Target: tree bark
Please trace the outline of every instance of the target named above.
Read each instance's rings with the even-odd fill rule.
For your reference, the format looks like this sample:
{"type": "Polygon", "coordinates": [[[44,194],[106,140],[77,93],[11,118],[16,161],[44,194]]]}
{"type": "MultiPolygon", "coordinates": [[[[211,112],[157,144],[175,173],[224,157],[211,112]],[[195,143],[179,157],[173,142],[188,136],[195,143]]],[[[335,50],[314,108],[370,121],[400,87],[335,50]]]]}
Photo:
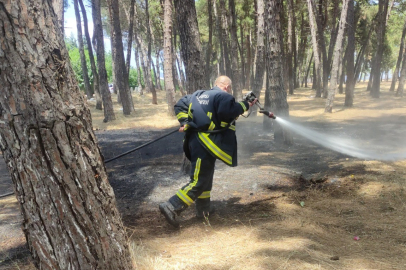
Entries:
{"type": "Polygon", "coordinates": [[[391,85],[389,91],[394,91],[397,79],[398,79],[399,75],[400,65],[402,61],[402,59],[404,48],[404,42],[406,34],[406,19],[403,28],[401,40],[398,57],[394,73],[393,73],[391,85]]]}
{"type": "Polygon", "coordinates": [[[53,2],[52,0],[52,5],[56,14],[58,22],[58,28],[59,26],[61,30],[63,35],[64,35],[64,0],[54,0],[53,2]]]}
{"type": "Polygon", "coordinates": [[[12,178],[17,198],[20,203],[23,217],[22,227],[37,269],[132,269],[123,225],[116,204],[114,193],[108,182],[106,171],[92,126],[90,113],[81,94],[69,61],[69,56],[50,1],[32,0],[15,0],[6,4],[0,3],[0,39],[2,46],[0,56],[0,84],[2,84],[0,134],[0,147],[12,178]]]}
{"type": "MultiPolygon", "coordinates": [[[[280,36],[281,31],[280,12],[282,4],[282,0],[266,0],[265,18],[266,48],[265,47],[267,78],[267,84],[265,102],[265,109],[272,111],[278,116],[287,119],[289,118],[289,106],[287,102],[287,94],[283,85],[283,76],[282,51],[281,47],[283,43],[280,36]]],[[[276,124],[274,128],[274,137],[276,141],[282,141],[286,144],[292,144],[292,137],[289,131],[283,129],[279,124],[276,124]]],[[[268,117],[264,117],[264,128],[269,130],[271,121],[268,117]]]]}
{"type": "Polygon", "coordinates": [[[114,65],[113,66],[113,71],[115,75],[114,87],[116,88],[119,93],[120,99],[123,109],[123,115],[130,115],[134,108],[128,83],[128,75],[126,69],[124,56],[124,52],[122,39],[122,35],[120,23],[120,18],[119,5],[118,1],[112,0],[108,0],[107,3],[108,3],[110,19],[112,30],[111,36],[112,42],[112,53],[114,65]]]}
{"type": "Polygon", "coordinates": [[[337,73],[338,66],[340,59],[343,45],[342,47],[344,37],[344,33],[346,22],[348,6],[350,0],[343,0],[342,10],[339,24],[338,29],[337,37],[334,51],[333,60],[333,67],[331,73],[330,85],[329,87],[328,94],[326,102],[325,112],[331,113],[332,111],[337,85],[338,74],[337,73]]]}
{"type": "Polygon", "coordinates": [[[384,43],[386,28],[386,21],[388,9],[388,0],[379,0],[379,5],[377,31],[377,49],[374,61],[374,65],[372,73],[373,79],[372,77],[371,97],[376,98],[380,98],[380,85],[381,79],[380,81],[381,71],[381,65],[383,54],[384,47],[384,43]]]}
{"type": "MultiPolygon", "coordinates": [[[[142,76],[142,73],[140,65],[140,59],[138,51],[139,51],[139,47],[137,45],[134,54],[137,70],[137,75],[138,85],[140,93],[140,95],[143,95],[142,76]]],[[[136,39],[134,36],[135,42],[136,43],[137,43],[136,39]]]]}
{"type": "MultiPolygon", "coordinates": [[[[322,97],[325,98],[327,97],[328,87],[328,77],[330,70],[329,71],[330,68],[328,62],[328,57],[327,55],[324,34],[324,30],[327,19],[323,20],[322,7],[320,3],[318,12],[315,12],[315,18],[317,30],[317,33],[319,53],[322,60],[322,83],[323,83],[322,87],[323,91],[322,93],[322,97]]],[[[314,6],[314,4],[313,0],[309,0],[312,2],[312,6],[314,6]]],[[[327,13],[324,14],[327,16],[327,13]]],[[[322,0],[319,1],[322,2],[322,0]]]]}
{"type": "Polygon", "coordinates": [[[293,0],[289,0],[287,1],[288,9],[288,45],[287,43],[288,50],[287,54],[288,78],[289,94],[292,95],[294,94],[294,90],[295,84],[296,74],[294,70],[295,66],[294,62],[296,61],[295,57],[294,57],[296,53],[296,43],[295,24],[296,24],[294,11],[294,7],[293,0]]]}
{"type": "Polygon", "coordinates": [[[88,49],[90,63],[93,76],[93,91],[95,96],[96,102],[96,109],[98,110],[102,110],[102,100],[99,87],[100,86],[99,81],[99,75],[96,68],[93,51],[92,44],[89,33],[88,28],[88,23],[86,11],[82,0],[79,0],[79,4],[81,8],[83,20],[85,37],[86,37],[86,41],[88,49]]]}
{"type": "Polygon", "coordinates": [[[223,43],[224,41],[222,37],[221,22],[221,11],[219,11],[219,7],[217,5],[217,1],[213,1],[213,9],[215,17],[216,27],[216,34],[218,41],[218,45],[220,49],[220,58],[219,56],[218,62],[219,70],[218,75],[222,75],[226,74],[225,64],[224,53],[224,47],[223,43]]]}
{"type": "Polygon", "coordinates": [[[346,59],[346,71],[347,79],[345,91],[345,101],[344,106],[348,107],[352,107],[353,105],[354,93],[355,81],[354,77],[355,73],[354,66],[355,41],[355,33],[354,12],[354,0],[349,0],[348,7],[348,14],[347,19],[348,29],[347,27],[348,41],[347,47],[348,53],[346,59]]]}
{"type": "Polygon", "coordinates": [[[406,78],[406,50],[403,54],[402,68],[400,74],[399,82],[398,87],[396,94],[396,96],[398,96],[403,97],[404,91],[404,85],[406,78]]]}
{"type": "Polygon", "coordinates": [[[311,66],[313,59],[314,53],[312,53],[309,61],[307,71],[306,69],[306,74],[304,78],[304,80],[305,88],[309,87],[307,85],[308,76],[311,66]]]}
{"type": "Polygon", "coordinates": [[[316,89],[316,97],[321,97],[322,90],[321,75],[322,77],[321,71],[320,54],[319,49],[319,45],[317,39],[317,29],[315,23],[313,8],[312,0],[307,0],[309,16],[309,21],[311,33],[313,51],[314,61],[315,74],[314,75],[316,80],[313,80],[313,88],[316,89]]]}
{"type": "Polygon", "coordinates": [[[175,97],[175,90],[173,80],[173,72],[174,72],[173,68],[172,59],[173,59],[172,52],[172,29],[173,25],[172,18],[172,10],[173,12],[172,0],[164,0],[164,73],[165,89],[167,94],[168,110],[169,115],[175,115],[174,106],[176,102],[175,97]]]}
{"type": "Polygon", "coordinates": [[[103,32],[101,16],[101,11],[100,0],[94,0],[91,2],[92,6],[92,12],[94,28],[94,43],[96,51],[97,66],[98,68],[99,74],[100,92],[102,96],[104,111],[104,122],[115,120],[115,116],[112,103],[111,94],[109,90],[107,74],[105,67],[105,54],[103,36],[103,32]]]}
{"type": "Polygon", "coordinates": [[[186,89],[188,93],[192,93],[197,90],[202,89],[207,89],[204,78],[205,78],[205,73],[203,68],[202,53],[196,11],[194,1],[188,1],[174,0],[179,32],[180,33],[181,51],[182,57],[184,61],[186,74],[186,89]]]}
{"type": "Polygon", "coordinates": [[[208,26],[208,32],[209,30],[208,37],[208,41],[206,53],[206,59],[205,68],[206,74],[205,72],[206,78],[206,83],[207,85],[211,85],[211,68],[212,64],[211,64],[213,41],[212,43],[213,29],[213,20],[212,16],[213,2],[212,0],[208,0],[207,2],[208,26]]]}
{"type": "Polygon", "coordinates": [[[251,84],[251,76],[252,58],[252,50],[251,35],[251,31],[249,35],[246,35],[246,44],[247,58],[247,62],[245,70],[245,89],[249,89],[249,88],[251,84]]]}
{"type": "Polygon", "coordinates": [[[133,31],[134,26],[135,6],[135,0],[131,0],[130,6],[129,23],[128,37],[127,46],[126,62],[125,63],[126,68],[127,82],[129,79],[130,70],[131,54],[132,50],[133,46],[132,47],[133,31]]]}
{"type": "Polygon", "coordinates": [[[220,19],[221,25],[220,23],[220,28],[221,34],[219,38],[221,39],[222,51],[222,58],[224,62],[224,74],[221,75],[226,75],[232,78],[232,72],[230,59],[229,52],[229,41],[228,24],[228,20],[226,15],[226,11],[225,0],[220,0],[219,3],[219,7],[220,11],[219,13],[220,19]]]}
{"type": "Polygon", "coordinates": [[[231,59],[231,77],[233,85],[233,94],[236,100],[242,100],[242,86],[241,81],[242,75],[239,69],[238,62],[238,46],[237,27],[236,20],[237,20],[235,8],[235,0],[229,0],[230,20],[230,30],[231,44],[230,51],[232,56],[231,59]]]}
{"type": "MultiPolygon", "coordinates": [[[[255,61],[255,75],[253,83],[253,93],[260,99],[263,82],[264,78],[265,66],[265,45],[264,41],[265,35],[265,24],[264,19],[265,5],[264,0],[257,0],[257,43],[255,61]]],[[[256,115],[256,108],[254,112],[256,115]]]]}
{"type": "MultiPolygon", "coordinates": [[[[152,104],[158,104],[157,99],[156,89],[152,81],[151,66],[153,69],[153,63],[151,55],[152,51],[151,46],[153,39],[151,35],[150,21],[149,14],[149,1],[145,0],[145,4],[146,24],[146,34],[147,40],[146,38],[147,46],[147,55],[146,64],[148,71],[148,78],[150,78],[150,83],[148,87],[152,94],[152,104]]],[[[154,70],[155,75],[156,77],[156,73],[154,70]]]]}
{"type": "Polygon", "coordinates": [[[155,63],[156,71],[156,77],[157,89],[162,91],[161,81],[160,74],[160,50],[157,46],[155,54],[156,59],[155,63]]]}
{"type": "Polygon", "coordinates": [[[78,41],[78,45],[81,63],[82,73],[84,85],[84,89],[88,99],[92,98],[93,92],[92,94],[89,78],[86,59],[84,49],[82,31],[81,23],[82,23],[80,14],[79,9],[78,0],[73,0],[74,6],[76,20],[77,32],[78,41]]]}

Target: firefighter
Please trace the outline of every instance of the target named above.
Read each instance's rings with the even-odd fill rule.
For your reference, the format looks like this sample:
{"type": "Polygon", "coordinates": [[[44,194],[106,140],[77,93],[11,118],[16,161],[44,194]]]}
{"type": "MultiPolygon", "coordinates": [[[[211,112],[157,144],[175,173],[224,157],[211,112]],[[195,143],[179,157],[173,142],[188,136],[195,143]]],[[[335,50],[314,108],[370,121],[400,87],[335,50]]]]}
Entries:
{"type": "Polygon", "coordinates": [[[183,146],[185,154],[191,162],[190,182],[182,187],[179,191],[166,202],[160,204],[159,208],[161,212],[165,217],[169,224],[175,227],[179,227],[179,223],[175,218],[184,210],[194,202],[196,207],[196,214],[197,218],[202,218],[214,213],[214,208],[210,206],[210,196],[216,159],[219,159],[231,167],[237,166],[237,142],[235,132],[235,121],[238,116],[242,114],[255,104],[256,99],[252,102],[245,101],[237,102],[231,94],[231,80],[226,76],[221,76],[216,79],[214,87],[210,90],[199,90],[189,95],[182,97],[174,106],[177,117],[181,125],[179,132],[186,132],[183,146]]]}

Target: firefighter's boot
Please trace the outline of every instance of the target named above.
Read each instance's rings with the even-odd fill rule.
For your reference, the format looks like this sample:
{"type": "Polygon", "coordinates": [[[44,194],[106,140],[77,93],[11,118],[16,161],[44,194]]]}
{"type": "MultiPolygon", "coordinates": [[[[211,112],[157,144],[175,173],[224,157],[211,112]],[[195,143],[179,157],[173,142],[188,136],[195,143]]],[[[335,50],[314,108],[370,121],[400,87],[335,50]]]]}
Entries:
{"type": "Polygon", "coordinates": [[[168,202],[161,203],[159,206],[160,211],[164,216],[169,224],[176,228],[180,227],[179,226],[179,222],[176,219],[177,214],[178,215],[187,208],[187,205],[182,202],[176,195],[175,195],[170,198],[168,202]]]}
{"type": "Polygon", "coordinates": [[[199,198],[195,200],[196,206],[196,216],[198,219],[202,219],[207,218],[215,213],[215,208],[216,207],[212,206],[211,207],[210,198],[199,199],[199,198]]]}

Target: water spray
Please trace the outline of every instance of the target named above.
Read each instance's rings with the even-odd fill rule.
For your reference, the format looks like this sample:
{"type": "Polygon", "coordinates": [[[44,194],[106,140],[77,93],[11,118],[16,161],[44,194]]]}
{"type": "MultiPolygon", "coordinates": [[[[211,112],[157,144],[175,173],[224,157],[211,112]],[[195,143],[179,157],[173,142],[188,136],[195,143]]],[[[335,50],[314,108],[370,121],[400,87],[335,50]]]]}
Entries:
{"type": "MultiPolygon", "coordinates": [[[[322,146],[340,153],[354,157],[369,160],[394,161],[399,160],[406,159],[406,151],[398,153],[384,153],[375,151],[368,149],[360,148],[354,141],[320,133],[306,128],[297,124],[292,123],[284,119],[279,117],[277,118],[272,112],[264,110],[259,101],[258,100],[254,103],[260,108],[259,112],[277,121],[281,125],[293,132],[314,142],[322,146]]],[[[255,94],[253,92],[249,92],[244,96],[244,100],[250,102],[254,102],[256,98],[255,94]]],[[[250,115],[251,111],[247,115],[243,117],[247,117],[250,115]]]]}
{"type": "Polygon", "coordinates": [[[375,151],[371,149],[367,149],[360,147],[357,143],[352,140],[346,139],[317,132],[309,129],[297,124],[288,121],[280,117],[279,116],[276,120],[278,123],[291,131],[316,143],[322,146],[340,153],[354,157],[369,160],[394,161],[399,160],[406,159],[406,151],[393,153],[383,152],[375,151]]]}

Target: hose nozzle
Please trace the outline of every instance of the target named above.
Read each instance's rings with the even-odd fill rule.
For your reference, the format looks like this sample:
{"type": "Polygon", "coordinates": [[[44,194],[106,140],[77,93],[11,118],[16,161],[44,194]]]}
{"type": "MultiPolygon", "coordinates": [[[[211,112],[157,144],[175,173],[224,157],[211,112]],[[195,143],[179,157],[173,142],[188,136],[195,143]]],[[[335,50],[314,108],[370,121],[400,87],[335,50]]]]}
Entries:
{"type": "Polygon", "coordinates": [[[276,119],[276,117],[272,112],[264,110],[259,110],[260,113],[262,113],[270,118],[275,119],[276,119]]]}

